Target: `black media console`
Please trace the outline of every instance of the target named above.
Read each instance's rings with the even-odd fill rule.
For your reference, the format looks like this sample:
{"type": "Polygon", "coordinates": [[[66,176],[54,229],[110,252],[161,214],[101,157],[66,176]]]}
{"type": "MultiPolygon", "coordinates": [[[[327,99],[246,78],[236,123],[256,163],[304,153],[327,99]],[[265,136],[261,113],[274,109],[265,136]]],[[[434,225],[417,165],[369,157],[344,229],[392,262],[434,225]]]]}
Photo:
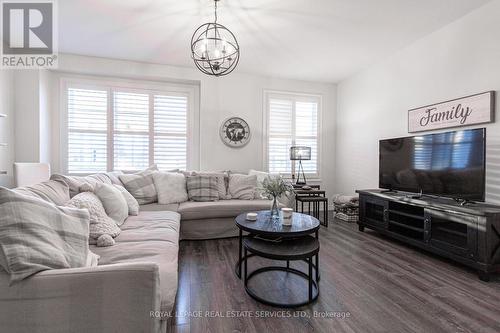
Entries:
{"type": "Polygon", "coordinates": [[[462,205],[451,199],[423,196],[419,198],[410,198],[401,193],[378,190],[358,190],[360,198],[359,213],[359,230],[363,232],[365,227],[369,228],[404,242],[442,256],[449,258],[476,269],[481,280],[489,282],[490,274],[500,270],[500,206],[496,206],[482,203],[470,203],[462,205]]]}

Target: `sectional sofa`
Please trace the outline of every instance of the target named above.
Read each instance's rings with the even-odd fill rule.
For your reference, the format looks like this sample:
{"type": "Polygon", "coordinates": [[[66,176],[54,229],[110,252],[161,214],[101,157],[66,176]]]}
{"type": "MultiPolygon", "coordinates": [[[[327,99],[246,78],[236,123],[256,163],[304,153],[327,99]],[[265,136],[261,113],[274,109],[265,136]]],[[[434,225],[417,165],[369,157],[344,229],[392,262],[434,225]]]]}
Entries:
{"type": "MultiPolygon", "coordinates": [[[[168,205],[150,204],[141,206],[138,216],[129,216],[121,227],[122,233],[115,238],[116,244],[109,247],[91,246],[91,250],[100,256],[99,265],[95,267],[50,270],[44,271],[10,286],[8,274],[0,270],[0,315],[1,331],[9,332],[165,332],[168,313],[173,310],[177,289],[179,240],[216,238],[237,236],[234,217],[243,212],[269,209],[271,203],[267,200],[221,200],[213,202],[188,202],[168,205]]],[[[17,190],[51,201],[53,195],[46,183],[17,190]]],[[[100,174],[86,177],[84,181],[113,183],[117,180],[112,174],[100,174]]]]}

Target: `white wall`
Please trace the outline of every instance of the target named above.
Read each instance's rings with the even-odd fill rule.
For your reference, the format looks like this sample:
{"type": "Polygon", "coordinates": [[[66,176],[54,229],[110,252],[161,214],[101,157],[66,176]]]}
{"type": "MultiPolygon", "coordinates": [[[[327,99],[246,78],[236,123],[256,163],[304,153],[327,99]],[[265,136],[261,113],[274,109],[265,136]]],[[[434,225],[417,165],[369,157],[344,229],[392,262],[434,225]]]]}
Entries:
{"type": "MultiPolygon", "coordinates": [[[[413,108],[472,94],[492,90],[500,91],[500,0],[495,0],[409,46],[380,63],[339,84],[336,128],[336,190],[343,193],[352,193],[355,189],[378,188],[378,139],[407,135],[407,110],[413,108]]],[[[487,126],[487,201],[500,202],[500,139],[499,102],[496,111],[497,122],[487,126]]]]}
{"type": "MultiPolygon", "coordinates": [[[[194,68],[187,68],[83,56],[60,54],[58,71],[40,74],[38,78],[30,76],[37,82],[25,83],[25,74],[19,80],[31,88],[26,91],[26,100],[22,97],[23,89],[16,98],[21,107],[27,103],[31,105],[39,104],[39,118],[33,117],[34,125],[23,124],[23,132],[27,133],[27,126],[39,128],[38,142],[33,143],[43,148],[44,132],[50,131],[52,143],[48,153],[51,157],[52,171],[57,172],[62,169],[60,151],[59,78],[65,74],[94,75],[105,77],[133,79],[156,81],[193,83],[200,85],[200,170],[235,170],[245,172],[251,169],[264,169],[263,144],[263,93],[265,89],[317,94],[322,95],[323,107],[323,152],[321,170],[322,174],[321,179],[324,186],[333,194],[334,160],[334,147],[332,143],[335,137],[334,131],[336,100],[336,85],[271,78],[234,72],[227,76],[218,78],[206,76],[194,68]],[[251,141],[245,147],[237,149],[226,147],[219,138],[219,128],[223,120],[231,116],[240,116],[249,123],[252,133],[251,141]],[[47,94],[46,85],[53,87],[48,97],[39,97],[47,94]],[[42,125],[46,119],[50,119],[50,130],[42,125]],[[31,100],[32,96],[38,92],[39,98],[36,103],[31,100]],[[50,114],[44,118],[45,110],[50,109],[50,114]]],[[[38,152],[26,153],[41,159],[48,152],[41,148],[38,152]]],[[[36,139],[23,137],[21,141],[37,141],[36,139]]]]}
{"type": "Polygon", "coordinates": [[[40,156],[39,146],[40,142],[40,130],[39,125],[40,121],[39,106],[39,71],[35,70],[16,70],[14,73],[14,87],[13,91],[14,101],[14,108],[16,116],[15,127],[15,139],[16,143],[15,156],[15,161],[20,162],[39,162],[40,156]]]}
{"type": "Polygon", "coordinates": [[[15,151],[15,137],[14,132],[15,118],[13,104],[13,94],[14,76],[12,71],[8,70],[0,70],[0,113],[8,115],[6,118],[0,118],[0,143],[7,143],[6,147],[0,147],[0,171],[7,171],[7,175],[0,175],[0,186],[4,186],[9,187],[13,185],[13,170],[12,165],[14,161],[15,151]]]}

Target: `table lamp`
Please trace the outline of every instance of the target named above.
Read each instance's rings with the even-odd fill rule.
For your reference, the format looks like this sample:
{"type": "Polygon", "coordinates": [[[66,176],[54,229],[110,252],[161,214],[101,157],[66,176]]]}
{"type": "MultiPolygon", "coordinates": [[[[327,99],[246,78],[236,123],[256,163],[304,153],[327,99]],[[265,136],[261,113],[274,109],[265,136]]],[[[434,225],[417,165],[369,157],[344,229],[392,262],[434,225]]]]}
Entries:
{"type": "Polygon", "coordinates": [[[302,160],[311,160],[311,147],[303,146],[293,146],[291,147],[290,148],[290,160],[294,161],[298,160],[299,162],[299,166],[298,175],[296,183],[296,185],[305,185],[306,183],[306,179],[303,167],[302,166],[302,160]],[[303,182],[300,181],[301,174],[302,172],[303,182]]]}

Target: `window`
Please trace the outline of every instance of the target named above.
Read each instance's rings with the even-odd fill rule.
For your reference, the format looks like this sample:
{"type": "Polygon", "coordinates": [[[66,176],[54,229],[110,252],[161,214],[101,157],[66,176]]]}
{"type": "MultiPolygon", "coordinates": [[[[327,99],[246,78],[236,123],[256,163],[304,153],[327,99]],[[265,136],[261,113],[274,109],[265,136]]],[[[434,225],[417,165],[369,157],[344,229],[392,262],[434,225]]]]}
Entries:
{"type": "Polygon", "coordinates": [[[117,170],[141,170],[156,162],[160,169],[186,169],[196,164],[190,154],[194,150],[189,147],[193,140],[194,125],[193,102],[195,91],[193,87],[175,87],[171,91],[167,89],[161,90],[136,87],[122,87],[118,84],[103,85],[99,82],[87,83],[69,80],[63,86],[67,109],[67,137],[65,145],[65,167],[68,174],[84,174],[117,170]]]}
{"type": "Polygon", "coordinates": [[[277,173],[288,175],[295,173],[298,166],[290,160],[290,146],[306,146],[311,147],[311,160],[302,162],[305,173],[310,177],[319,177],[319,130],[321,106],[321,100],[320,96],[269,92],[265,94],[267,128],[266,157],[268,171],[272,173],[277,173]]]}

